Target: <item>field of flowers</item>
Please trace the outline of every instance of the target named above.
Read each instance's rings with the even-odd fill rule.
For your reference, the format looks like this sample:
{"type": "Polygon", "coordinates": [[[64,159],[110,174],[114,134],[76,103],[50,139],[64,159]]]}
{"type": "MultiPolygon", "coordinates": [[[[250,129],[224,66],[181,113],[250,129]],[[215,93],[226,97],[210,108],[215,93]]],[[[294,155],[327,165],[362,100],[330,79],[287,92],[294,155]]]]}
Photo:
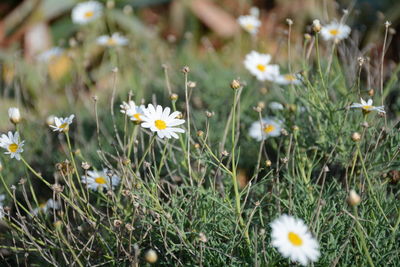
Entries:
{"type": "MultiPolygon", "coordinates": [[[[400,201],[399,120],[400,99],[398,78],[400,67],[386,57],[396,33],[390,21],[384,21],[374,30],[379,37],[375,40],[362,39],[362,30],[350,27],[355,14],[353,1],[347,9],[324,6],[326,12],[315,13],[298,25],[293,17],[279,22],[282,33],[266,37],[269,14],[240,0],[240,15],[233,19],[207,1],[193,1],[192,11],[204,24],[192,18],[187,22],[194,31],[164,37],[161,30],[143,23],[131,5],[122,6],[113,1],[90,1],[71,4],[51,36],[62,34],[65,38],[52,47],[31,52],[14,44],[0,50],[1,81],[0,162],[0,266],[367,266],[400,266],[400,201]],[[228,24],[221,28],[213,19],[215,15],[228,24]],[[219,37],[204,33],[204,25],[214,30],[219,37]]],[[[33,45],[41,42],[40,29],[24,41],[33,45]]],[[[168,20],[175,21],[182,13],[173,0],[173,15],[168,20]]]]}

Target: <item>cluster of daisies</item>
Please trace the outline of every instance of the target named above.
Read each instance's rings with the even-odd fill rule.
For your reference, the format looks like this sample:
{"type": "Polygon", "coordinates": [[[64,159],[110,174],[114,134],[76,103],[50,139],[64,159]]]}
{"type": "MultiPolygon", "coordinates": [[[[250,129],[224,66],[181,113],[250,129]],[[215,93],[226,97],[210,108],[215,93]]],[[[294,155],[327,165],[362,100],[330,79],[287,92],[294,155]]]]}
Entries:
{"type": "MultiPolygon", "coordinates": [[[[84,25],[88,24],[97,20],[103,16],[103,6],[100,2],[94,1],[88,1],[79,3],[74,7],[72,11],[71,16],[73,23],[80,25],[84,25]]],[[[124,36],[119,32],[115,32],[110,35],[101,35],[96,39],[96,43],[101,46],[110,48],[113,47],[125,46],[128,45],[128,38],[124,36]]],[[[55,47],[43,52],[37,56],[38,61],[48,63],[53,60],[65,54],[65,50],[60,47],[55,47]]]]}
{"type": "MultiPolygon", "coordinates": [[[[243,63],[247,70],[260,81],[268,81],[276,83],[280,85],[302,85],[302,75],[289,73],[285,74],[280,73],[279,65],[271,63],[272,55],[252,51],[246,55],[243,63]]],[[[249,130],[249,135],[258,141],[262,141],[269,137],[275,137],[279,136],[283,127],[283,121],[273,117],[267,117],[253,123],[249,130]]],[[[319,20],[313,20],[313,28],[316,33],[321,35],[324,40],[338,42],[349,37],[352,28],[340,22],[335,21],[322,26],[319,20]]],[[[260,13],[258,8],[254,7],[250,9],[250,14],[241,16],[237,20],[240,26],[253,37],[257,35],[262,24],[260,18],[260,13]]],[[[383,106],[373,106],[372,98],[365,102],[362,98],[360,103],[354,103],[349,108],[360,108],[364,113],[368,113],[372,111],[376,111],[380,113],[385,113],[383,106]]],[[[284,109],[282,104],[275,102],[271,102],[270,107],[273,110],[280,110],[284,109]]]]}

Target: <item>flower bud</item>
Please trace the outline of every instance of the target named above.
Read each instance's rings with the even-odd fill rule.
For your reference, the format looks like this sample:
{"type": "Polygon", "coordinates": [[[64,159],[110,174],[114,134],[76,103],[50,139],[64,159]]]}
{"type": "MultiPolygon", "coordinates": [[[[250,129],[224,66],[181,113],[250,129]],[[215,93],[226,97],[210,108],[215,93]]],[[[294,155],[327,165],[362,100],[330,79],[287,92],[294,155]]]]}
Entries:
{"type": "Polygon", "coordinates": [[[12,108],[9,108],[8,112],[10,121],[14,124],[16,125],[16,124],[20,123],[21,119],[21,117],[19,109],[15,107],[10,107],[12,108]]]}
{"type": "Polygon", "coordinates": [[[352,140],[355,142],[357,142],[361,140],[361,134],[357,132],[354,132],[351,136],[352,140]]]}
{"type": "Polygon", "coordinates": [[[50,126],[55,124],[55,116],[53,115],[51,115],[47,117],[46,122],[47,125],[50,126]]]}
{"type": "Polygon", "coordinates": [[[184,66],[182,69],[182,72],[185,73],[185,74],[190,72],[190,68],[188,66],[184,66]]]}
{"type": "Polygon", "coordinates": [[[319,33],[321,30],[321,25],[319,20],[318,19],[314,19],[316,20],[313,20],[312,28],[314,32],[319,33]]]}
{"type": "Polygon", "coordinates": [[[240,88],[241,86],[240,82],[237,80],[233,80],[230,85],[233,90],[236,90],[240,88]]]}
{"type": "Polygon", "coordinates": [[[158,256],[155,250],[151,249],[150,249],[146,252],[145,257],[145,258],[147,262],[152,264],[153,263],[157,262],[158,258],[158,256]]]}
{"type": "Polygon", "coordinates": [[[272,162],[270,160],[266,160],[265,163],[266,167],[268,167],[272,166],[272,162]]]}
{"type": "Polygon", "coordinates": [[[170,96],[170,100],[172,101],[176,101],[178,99],[178,95],[176,93],[172,93],[170,96]]]}
{"type": "Polygon", "coordinates": [[[358,195],[356,191],[352,189],[352,191],[351,189],[347,200],[348,202],[351,206],[355,206],[359,205],[361,201],[361,197],[358,195]]]}

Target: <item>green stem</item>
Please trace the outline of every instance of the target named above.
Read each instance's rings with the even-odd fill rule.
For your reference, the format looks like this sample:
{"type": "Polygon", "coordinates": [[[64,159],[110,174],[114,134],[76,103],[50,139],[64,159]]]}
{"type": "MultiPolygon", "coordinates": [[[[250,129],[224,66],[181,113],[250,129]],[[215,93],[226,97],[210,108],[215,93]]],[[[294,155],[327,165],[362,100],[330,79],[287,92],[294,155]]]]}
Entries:
{"type": "Polygon", "coordinates": [[[240,225],[243,227],[246,240],[249,246],[251,244],[249,236],[248,231],[241,215],[241,204],[239,191],[238,187],[237,176],[236,167],[237,167],[236,163],[235,148],[235,144],[236,138],[235,140],[236,124],[236,110],[237,102],[238,90],[235,90],[234,97],[233,107],[232,118],[232,124],[231,135],[232,149],[231,156],[232,166],[232,170],[231,174],[234,189],[235,197],[236,211],[239,221],[240,225]]]}
{"type": "Polygon", "coordinates": [[[355,205],[353,208],[354,214],[356,221],[356,228],[358,235],[360,239],[361,245],[367,258],[367,260],[370,266],[373,267],[374,267],[374,264],[371,257],[367,246],[366,243],[364,235],[362,231],[362,227],[359,221],[357,208],[355,205]]]}
{"type": "Polygon", "coordinates": [[[156,137],[156,135],[154,134],[151,139],[149,144],[144,153],[136,169],[138,171],[143,163],[148,153],[149,152],[156,137]]]}

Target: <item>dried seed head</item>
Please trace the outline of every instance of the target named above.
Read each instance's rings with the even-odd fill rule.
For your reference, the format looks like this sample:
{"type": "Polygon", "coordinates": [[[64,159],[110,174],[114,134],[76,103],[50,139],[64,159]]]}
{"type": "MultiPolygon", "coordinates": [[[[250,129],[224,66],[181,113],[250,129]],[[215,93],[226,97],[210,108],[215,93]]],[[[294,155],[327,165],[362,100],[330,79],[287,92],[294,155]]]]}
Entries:
{"type": "Polygon", "coordinates": [[[60,230],[63,225],[62,221],[58,220],[54,223],[54,227],[59,230],[59,228],[60,230]]]}
{"type": "Polygon", "coordinates": [[[263,110],[265,107],[266,106],[264,101],[260,101],[257,103],[257,107],[258,107],[263,110]]]}
{"type": "Polygon", "coordinates": [[[202,137],[204,134],[205,133],[201,130],[198,130],[197,132],[197,136],[202,137]]]}
{"type": "Polygon", "coordinates": [[[316,20],[313,20],[312,28],[314,32],[319,33],[321,30],[321,25],[319,20],[318,19],[314,19],[316,20]]]}
{"type": "Polygon", "coordinates": [[[65,187],[59,184],[53,184],[52,187],[53,191],[58,194],[62,192],[63,192],[64,188],[65,187]]]}
{"type": "Polygon", "coordinates": [[[126,230],[131,232],[132,230],[133,232],[134,228],[131,224],[126,224],[125,226],[126,230]]]}
{"type": "Polygon", "coordinates": [[[201,147],[199,143],[195,143],[194,146],[195,149],[200,149],[200,147],[201,147]]]}
{"type": "Polygon", "coordinates": [[[360,204],[361,200],[361,198],[357,193],[356,191],[352,189],[352,191],[351,189],[349,195],[347,199],[348,203],[352,206],[356,206],[360,204]]]}
{"type": "Polygon", "coordinates": [[[306,33],[304,35],[304,39],[308,41],[311,40],[312,36],[310,34],[306,33]]]}
{"type": "Polygon", "coordinates": [[[388,21],[386,21],[384,25],[385,25],[386,28],[390,27],[392,23],[388,21]]]}
{"type": "Polygon", "coordinates": [[[187,85],[188,87],[193,89],[194,88],[195,88],[197,84],[195,83],[197,82],[192,81],[188,81],[187,85]]]}
{"type": "Polygon", "coordinates": [[[175,101],[178,100],[178,96],[179,98],[178,94],[174,93],[170,94],[170,99],[171,101],[175,101]]]}
{"type": "Polygon", "coordinates": [[[293,24],[293,20],[289,18],[287,18],[286,21],[289,26],[291,26],[293,24]]]}
{"type": "Polygon", "coordinates": [[[224,149],[221,153],[221,154],[223,157],[227,157],[229,154],[230,153],[225,150],[224,149]]]}
{"type": "Polygon", "coordinates": [[[286,157],[282,158],[280,160],[282,164],[286,164],[287,163],[289,159],[286,157]]]}
{"type": "Polygon", "coordinates": [[[82,162],[81,167],[85,170],[91,169],[89,168],[91,167],[90,164],[87,162],[82,162]]]}
{"type": "Polygon", "coordinates": [[[271,167],[272,166],[272,162],[270,160],[266,160],[265,163],[266,167],[271,167]]]}
{"type": "Polygon", "coordinates": [[[357,60],[360,67],[364,64],[365,60],[363,57],[358,57],[358,59],[357,60]]]}
{"type": "Polygon", "coordinates": [[[240,81],[235,79],[235,80],[232,81],[230,85],[233,90],[237,90],[237,89],[241,88],[241,85],[240,81]]]}
{"type": "Polygon", "coordinates": [[[296,125],[295,124],[292,128],[294,132],[295,132],[299,131],[299,127],[296,125]]]}
{"type": "Polygon", "coordinates": [[[150,249],[146,252],[145,256],[145,260],[149,263],[153,264],[153,263],[157,262],[158,258],[158,256],[155,250],[151,249],[150,249]]]}
{"type": "Polygon", "coordinates": [[[393,28],[389,28],[389,34],[394,35],[396,34],[396,30],[393,28]]]}
{"type": "Polygon", "coordinates": [[[205,113],[208,118],[209,118],[213,117],[215,113],[214,112],[206,111],[205,113]]]}
{"type": "Polygon", "coordinates": [[[369,126],[368,122],[364,121],[361,125],[363,126],[361,127],[368,128],[369,128],[369,126]]]}
{"type": "Polygon", "coordinates": [[[351,135],[351,139],[355,142],[357,142],[361,140],[361,134],[357,132],[355,132],[351,135]]]}
{"type": "Polygon", "coordinates": [[[375,92],[374,89],[370,89],[369,91],[368,89],[368,95],[372,97],[372,95],[373,97],[375,92]]]}
{"type": "Polygon", "coordinates": [[[116,220],[115,219],[113,223],[114,227],[118,228],[122,225],[122,221],[117,219],[116,220]]]}
{"type": "Polygon", "coordinates": [[[187,73],[191,72],[190,71],[190,68],[188,66],[184,66],[181,71],[186,74],[187,73]]]}
{"type": "Polygon", "coordinates": [[[285,129],[281,129],[281,134],[284,136],[288,136],[289,134],[287,130],[285,129]]]}
{"type": "Polygon", "coordinates": [[[200,242],[206,243],[208,240],[206,236],[203,232],[200,232],[199,234],[199,238],[200,242]]]}

